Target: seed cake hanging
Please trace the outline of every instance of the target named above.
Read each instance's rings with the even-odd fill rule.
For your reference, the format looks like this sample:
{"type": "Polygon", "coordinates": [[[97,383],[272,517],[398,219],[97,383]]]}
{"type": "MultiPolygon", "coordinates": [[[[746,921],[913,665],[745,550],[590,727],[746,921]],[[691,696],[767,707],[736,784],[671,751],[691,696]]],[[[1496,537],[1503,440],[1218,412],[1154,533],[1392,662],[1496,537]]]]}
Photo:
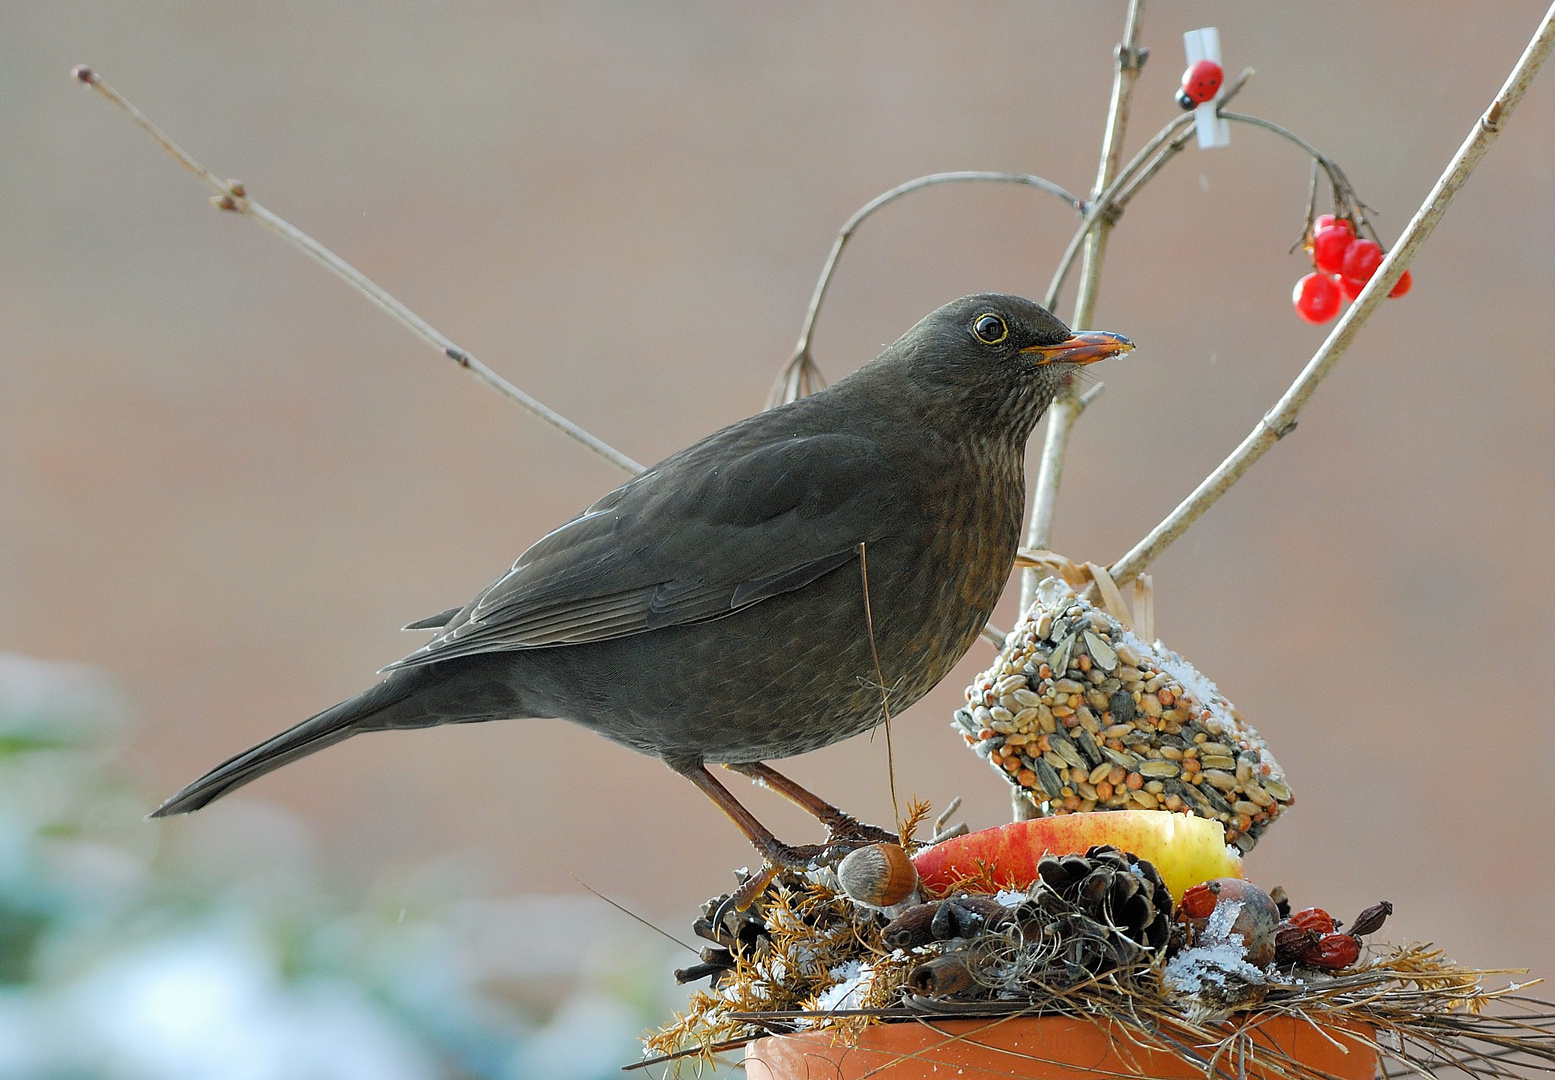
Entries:
{"type": "Polygon", "coordinates": [[[1147,645],[1108,612],[1081,599],[1058,577],[1041,582],[1033,605],[1011,633],[995,663],[966,690],[968,706],[956,712],[953,727],[1000,774],[1054,814],[1130,808],[1186,811],[1224,823],[1228,841],[1249,852],[1267,827],[1294,800],[1283,772],[1261,739],[1211,682],[1180,656],[1159,644],[1147,645]]]}

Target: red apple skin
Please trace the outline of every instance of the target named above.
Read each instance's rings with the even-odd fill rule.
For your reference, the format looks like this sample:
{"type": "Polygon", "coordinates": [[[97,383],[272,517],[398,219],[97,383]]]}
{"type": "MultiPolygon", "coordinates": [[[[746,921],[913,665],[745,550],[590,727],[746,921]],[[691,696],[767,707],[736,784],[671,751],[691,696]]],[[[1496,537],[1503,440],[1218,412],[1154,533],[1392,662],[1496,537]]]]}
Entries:
{"type": "Polygon", "coordinates": [[[1124,810],[1071,814],[1011,823],[949,840],[919,852],[913,860],[924,888],[931,893],[941,892],[966,879],[980,876],[985,869],[999,887],[1023,889],[1037,878],[1037,863],[1046,854],[1082,854],[1091,846],[1108,844],[1154,863],[1176,900],[1192,885],[1217,877],[1242,877],[1240,858],[1224,844],[1223,829],[1218,822],[1159,810],[1124,810]]]}

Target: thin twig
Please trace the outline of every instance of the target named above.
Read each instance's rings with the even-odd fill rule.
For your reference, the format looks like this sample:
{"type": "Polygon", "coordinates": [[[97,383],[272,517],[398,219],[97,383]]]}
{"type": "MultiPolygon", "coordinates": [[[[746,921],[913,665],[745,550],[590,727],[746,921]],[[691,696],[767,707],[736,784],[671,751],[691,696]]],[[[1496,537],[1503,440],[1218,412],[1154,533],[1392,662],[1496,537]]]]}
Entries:
{"type": "Polygon", "coordinates": [[[953,171],[926,175],[903,183],[873,198],[847,219],[839,231],[821,271],[811,298],[793,355],[775,382],[767,404],[768,408],[793,400],[825,385],[811,358],[810,346],[815,323],[842,251],[862,222],[881,208],[912,192],[947,183],[978,182],[1011,183],[1038,188],[1060,198],[1078,212],[1084,212],[1085,202],[1060,186],[1042,177],[1028,174],[978,171],[953,171]]]}
{"type": "Polygon", "coordinates": [[[632,911],[585,882],[565,864],[561,864],[563,869],[576,882],[596,897],[618,911],[677,945],[696,955],[700,955],[699,950],[657,926],[646,918],[632,911]]]}
{"type": "Polygon", "coordinates": [[[1295,427],[1298,413],[1347,349],[1366,321],[1386,297],[1503,128],[1555,44],[1555,9],[1553,5],[1545,14],[1537,30],[1488,109],[1476,120],[1474,127],[1375,274],[1284,395],[1235,450],[1199,486],[1137,545],[1110,567],[1114,580],[1121,585],[1134,579],[1237,481],[1260,457],[1295,427]]]}
{"type": "MultiPolygon", "coordinates": [[[[1104,199],[1118,174],[1134,84],[1148,54],[1138,48],[1144,0],[1129,0],[1121,44],[1116,47],[1113,85],[1096,179],[1092,191],[1093,202],[1102,201],[1102,207],[1088,207],[1082,227],[1085,245],[1082,275],[1071,325],[1076,330],[1090,328],[1108,236],[1115,218],[1107,211],[1104,199]]],[[[1026,540],[1027,547],[1048,548],[1063,464],[1073,426],[1086,407],[1071,387],[1049,406],[1026,540]]],[[[1020,611],[1025,612],[1034,597],[1038,579],[1036,572],[1028,569],[1022,576],[1020,611]]],[[[1051,310],[1056,299],[1056,289],[1051,289],[1046,306],[1051,310]]]]}
{"type": "Polygon", "coordinates": [[[899,837],[905,833],[904,820],[899,806],[894,765],[894,751],[888,693],[878,652],[873,624],[867,564],[867,544],[861,541],[858,545],[865,620],[870,649],[881,699],[887,753],[889,788],[899,837]]]}
{"type": "Polygon", "coordinates": [[[218,193],[213,201],[217,208],[248,216],[310,257],[368,299],[374,305],[489,386],[623,470],[634,475],[644,472],[644,467],[520,389],[459,346],[346,261],[307,234],[250,198],[242,182],[222,179],[193,158],[160,129],[135,106],[84,65],[73,69],[72,75],[118,107],[174,159],[218,193]]]}
{"type": "MultiPolygon", "coordinates": [[[[1184,113],[1161,128],[1119,172],[1107,190],[1087,204],[1087,211],[1060,259],[1042,304],[1050,310],[1054,309],[1068,273],[1083,247],[1088,233],[1105,219],[1114,224],[1121,213],[1119,198],[1132,196],[1185,146],[1194,124],[1194,114],[1184,113]]],[[[1243,88],[1255,71],[1247,67],[1218,98],[1217,111],[1231,101],[1243,88]]]]}

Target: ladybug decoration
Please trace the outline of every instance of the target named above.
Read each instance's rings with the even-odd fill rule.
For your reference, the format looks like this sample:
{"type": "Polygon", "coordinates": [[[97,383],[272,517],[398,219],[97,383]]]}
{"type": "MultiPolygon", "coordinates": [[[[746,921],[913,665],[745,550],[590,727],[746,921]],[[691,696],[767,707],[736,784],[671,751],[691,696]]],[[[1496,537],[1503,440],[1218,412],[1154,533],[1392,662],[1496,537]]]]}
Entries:
{"type": "Polygon", "coordinates": [[[1195,130],[1200,149],[1210,149],[1228,146],[1230,142],[1229,123],[1217,114],[1215,100],[1223,85],[1225,71],[1222,67],[1218,27],[1206,27],[1185,32],[1183,36],[1187,65],[1177,100],[1183,108],[1194,112],[1195,130]]]}
{"type": "Polygon", "coordinates": [[[1183,76],[1181,88],[1177,95],[1177,101],[1184,110],[1190,110],[1213,100],[1223,83],[1224,73],[1221,65],[1213,59],[1202,59],[1188,67],[1183,76]]]}

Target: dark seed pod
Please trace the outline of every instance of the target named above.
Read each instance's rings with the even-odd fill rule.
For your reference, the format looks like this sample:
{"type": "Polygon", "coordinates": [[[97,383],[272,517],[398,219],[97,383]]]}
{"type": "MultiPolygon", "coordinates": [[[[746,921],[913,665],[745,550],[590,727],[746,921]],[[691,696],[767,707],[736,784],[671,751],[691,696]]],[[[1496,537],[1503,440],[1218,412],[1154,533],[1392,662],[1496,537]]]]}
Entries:
{"type": "Polygon", "coordinates": [[[958,953],[951,953],[930,959],[909,972],[906,979],[907,987],[918,995],[932,997],[945,997],[959,993],[973,986],[974,980],[971,969],[966,959],[958,953]]]}
{"type": "Polygon", "coordinates": [[[1388,901],[1384,900],[1363,910],[1356,918],[1348,933],[1357,937],[1368,935],[1381,928],[1387,917],[1393,913],[1393,905],[1388,901]]]}
{"type": "Polygon", "coordinates": [[[930,923],[930,931],[934,940],[949,940],[955,938],[973,938],[988,929],[1008,921],[1012,917],[1009,909],[991,897],[963,895],[942,899],[930,923]]]}
{"type": "Polygon", "coordinates": [[[926,944],[934,940],[931,925],[940,905],[939,901],[912,906],[885,926],[881,934],[885,943],[888,947],[909,949],[926,944]]]}
{"type": "Polygon", "coordinates": [[[1317,944],[1322,935],[1317,931],[1288,922],[1280,924],[1275,937],[1275,963],[1282,965],[1292,965],[1299,962],[1304,955],[1317,944]]]}

